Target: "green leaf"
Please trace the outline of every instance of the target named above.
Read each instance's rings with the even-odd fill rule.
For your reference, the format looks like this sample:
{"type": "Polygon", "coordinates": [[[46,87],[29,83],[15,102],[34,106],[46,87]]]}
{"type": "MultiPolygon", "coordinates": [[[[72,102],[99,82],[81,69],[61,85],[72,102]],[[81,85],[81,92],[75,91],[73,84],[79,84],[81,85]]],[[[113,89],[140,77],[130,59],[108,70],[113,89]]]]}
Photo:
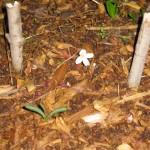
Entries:
{"type": "Polygon", "coordinates": [[[112,19],[114,19],[116,11],[116,8],[111,2],[107,1],[106,3],[106,7],[109,15],[112,19]]]}
{"type": "Polygon", "coordinates": [[[109,2],[116,4],[116,0],[109,0],[109,2]]]}
{"type": "Polygon", "coordinates": [[[130,14],[129,12],[129,16],[135,23],[136,21],[136,16],[132,11],[130,14]]]}
{"type": "Polygon", "coordinates": [[[46,116],[43,111],[39,108],[34,106],[29,105],[25,105],[27,106],[24,106],[24,108],[30,111],[32,111],[42,116],[45,121],[46,117],[46,116]]]}
{"type": "Polygon", "coordinates": [[[56,114],[67,111],[68,110],[70,110],[66,107],[61,107],[53,111],[47,116],[47,120],[56,114]]]}
{"type": "Polygon", "coordinates": [[[42,110],[44,113],[45,115],[46,113],[46,111],[44,106],[41,102],[39,105],[39,106],[42,110]]]}

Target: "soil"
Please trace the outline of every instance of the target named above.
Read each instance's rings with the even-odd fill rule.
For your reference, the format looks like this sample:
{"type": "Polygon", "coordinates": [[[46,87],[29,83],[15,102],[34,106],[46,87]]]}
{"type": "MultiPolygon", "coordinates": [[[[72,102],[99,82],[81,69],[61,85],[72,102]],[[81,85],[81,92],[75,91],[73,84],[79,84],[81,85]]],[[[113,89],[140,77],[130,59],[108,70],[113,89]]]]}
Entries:
{"type": "MultiPolygon", "coordinates": [[[[105,8],[105,1],[101,0],[95,2],[91,0],[20,0],[23,35],[25,42],[23,46],[23,66],[21,72],[16,73],[12,64],[12,60],[10,52],[9,44],[4,34],[8,32],[7,15],[5,5],[8,1],[1,1],[0,4],[1,9],[0,14],[0,142],[0,150],[117,150],[150,150],[150,120],[149,116],[150,112],[150,50],[147,55],[145,65],[140,84],[137,88],[129,88],[128,82],[128,78],[138,36],[142,22],[142,15],[141,10],[146,10],[150,4],[149,0],[134,0],[131,6],[125,4],[124,0],[118,0],[119,12],[112,20],[105,8]],[[47,114],[58,109],[59,112],[46,121],[37,113],[28,110],[23,106],[30,105],[38,108],[40,103],[44,105],[47,114]],[[88,59],[91,65],[85,66],[83,62],[76,64],[76,60],[79,56],[81,49],[85,49],[87,53],[93,53],[95,57],[88,59]],[[128,14],[132,12],[136,16],[135,20],[130,18],[128,14]],[[66,111],[61,110],[67,107],[66,111]]],[[[132,1],[128,0],[129,4],[132,1]]]]}

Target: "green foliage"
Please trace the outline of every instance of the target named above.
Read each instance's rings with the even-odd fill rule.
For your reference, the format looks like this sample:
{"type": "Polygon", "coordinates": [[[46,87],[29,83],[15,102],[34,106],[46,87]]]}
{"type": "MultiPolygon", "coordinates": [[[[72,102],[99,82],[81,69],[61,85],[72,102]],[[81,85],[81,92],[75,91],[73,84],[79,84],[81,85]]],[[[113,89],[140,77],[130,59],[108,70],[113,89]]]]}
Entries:
{"type": "Polygon", "coordinates": [[[34,18],[34,23],[39,23],[38,19],[36,18],[34,18]]]}
{"type": "Polygon", "coordinates": [[[130,41],[131,39],[131,37],[129,36],[122,36],[122,39],[126,41],[130,41]]]}
{"type": "Polygon", "coordinates": [[[106,32],[103,28],[105,25],[106,24],[102,23],[102,27],[100,30],[100,36],[103,40],[105,38],[106,34],[106,32]]]}
{"type": "Polygon", "coordinates": [[[119,6],[116,2],[116,0],[107,0],[106,3],[106,8],[108,13],[110,17],[114,20],[115,16],[118,14],[118,10],[119,6]]]}
{"type": "Polygon", "coordinates": [[[136,15],[132,12],[128,14],[129,16],[133,21],[135,24],[137,17],[136,19],[136,15]]]}
{"type": "Polygon", "coordinates": [[[22,108],[26,108],[25,109],[36,113],[40,115],[41,116],[43,116],[41,117],[45,120],[43,121],[48,121],[48,119],[49,119],[55,115],[56,114],[67,111],[69,109],[66,107],[61,107],[57,109],[56,109],[47,115],[46,114],[45,108],[43,104],[39,104],[38,107],[37,107],[30,105],[26,105],[22,108]]]}
{"type": "Polygon", "coordinates": [[[27,105],[23,107],[28,110],[36,113],[42,116],[45,121],[46,119],[46,114],[38,107],[33,106],[29,105],[27,105]]]}

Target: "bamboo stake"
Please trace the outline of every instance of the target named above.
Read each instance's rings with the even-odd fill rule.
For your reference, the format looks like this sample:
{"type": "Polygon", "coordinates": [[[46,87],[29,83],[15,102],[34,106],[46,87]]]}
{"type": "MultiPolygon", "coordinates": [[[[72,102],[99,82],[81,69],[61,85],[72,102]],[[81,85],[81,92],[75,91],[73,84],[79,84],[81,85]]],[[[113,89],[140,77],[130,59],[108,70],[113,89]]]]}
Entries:
{"type": "Polygon", "coordinates": [[[138,38],[136,45],[135,52],[131,68],[128,79],[128,82],[129,88],[135,88],[139,86],[141,79],[142,74],[144,67],[146,56],[147,55],[150,44],[150,13],[145,13],[144,16],[138,38]]]}
{"type": "Polygon", "coordinates": [[[23,49],[24,39],[22,35],[22,26],[20,12],[20,4],[16,1],[13,3],[15,4],[7,3],[6,6],[8,17],[9,33],[8,35],[8,33],[5,35],[8,41],[9,41],[11,53],[11,57],[13,66],[16,72],[20,72],[22,68],[22,60],[23,62],[22,53],[23,49]]]}

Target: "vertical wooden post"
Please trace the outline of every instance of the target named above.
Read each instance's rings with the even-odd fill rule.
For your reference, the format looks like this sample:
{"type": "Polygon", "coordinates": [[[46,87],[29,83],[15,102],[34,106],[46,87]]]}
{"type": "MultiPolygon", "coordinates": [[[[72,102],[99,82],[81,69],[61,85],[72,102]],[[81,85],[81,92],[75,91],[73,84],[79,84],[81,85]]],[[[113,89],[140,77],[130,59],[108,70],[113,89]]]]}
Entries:
{"type": "Polygon", "coordinates": [[[138,87],[140,83],[142,74],[143,72],[146,56],[147,55],[150,44],[150,13],[145,13],[143,19],[141,28],[139,34],[138,39],[136,45],[135,52],[131,68],[128,79],[128,84],[130,89],[131,88],[138,87]]]}
{"type": "Polygon", "coordinates": [[[8,40],[10,45],[11,55],[12,62],[14,69],[16,72],[20,72],[22,68],[22,60],[23,62],[22,53],[23,49],[24,39],[22,35],[22,26],[20,12],[20,4],[16,1],[15,0],[14,5],[10,3],[7,3],[6,6],[8,19],[9,31],[9,35],[8,33],[5,35],[7,39],[8,40]]]}

